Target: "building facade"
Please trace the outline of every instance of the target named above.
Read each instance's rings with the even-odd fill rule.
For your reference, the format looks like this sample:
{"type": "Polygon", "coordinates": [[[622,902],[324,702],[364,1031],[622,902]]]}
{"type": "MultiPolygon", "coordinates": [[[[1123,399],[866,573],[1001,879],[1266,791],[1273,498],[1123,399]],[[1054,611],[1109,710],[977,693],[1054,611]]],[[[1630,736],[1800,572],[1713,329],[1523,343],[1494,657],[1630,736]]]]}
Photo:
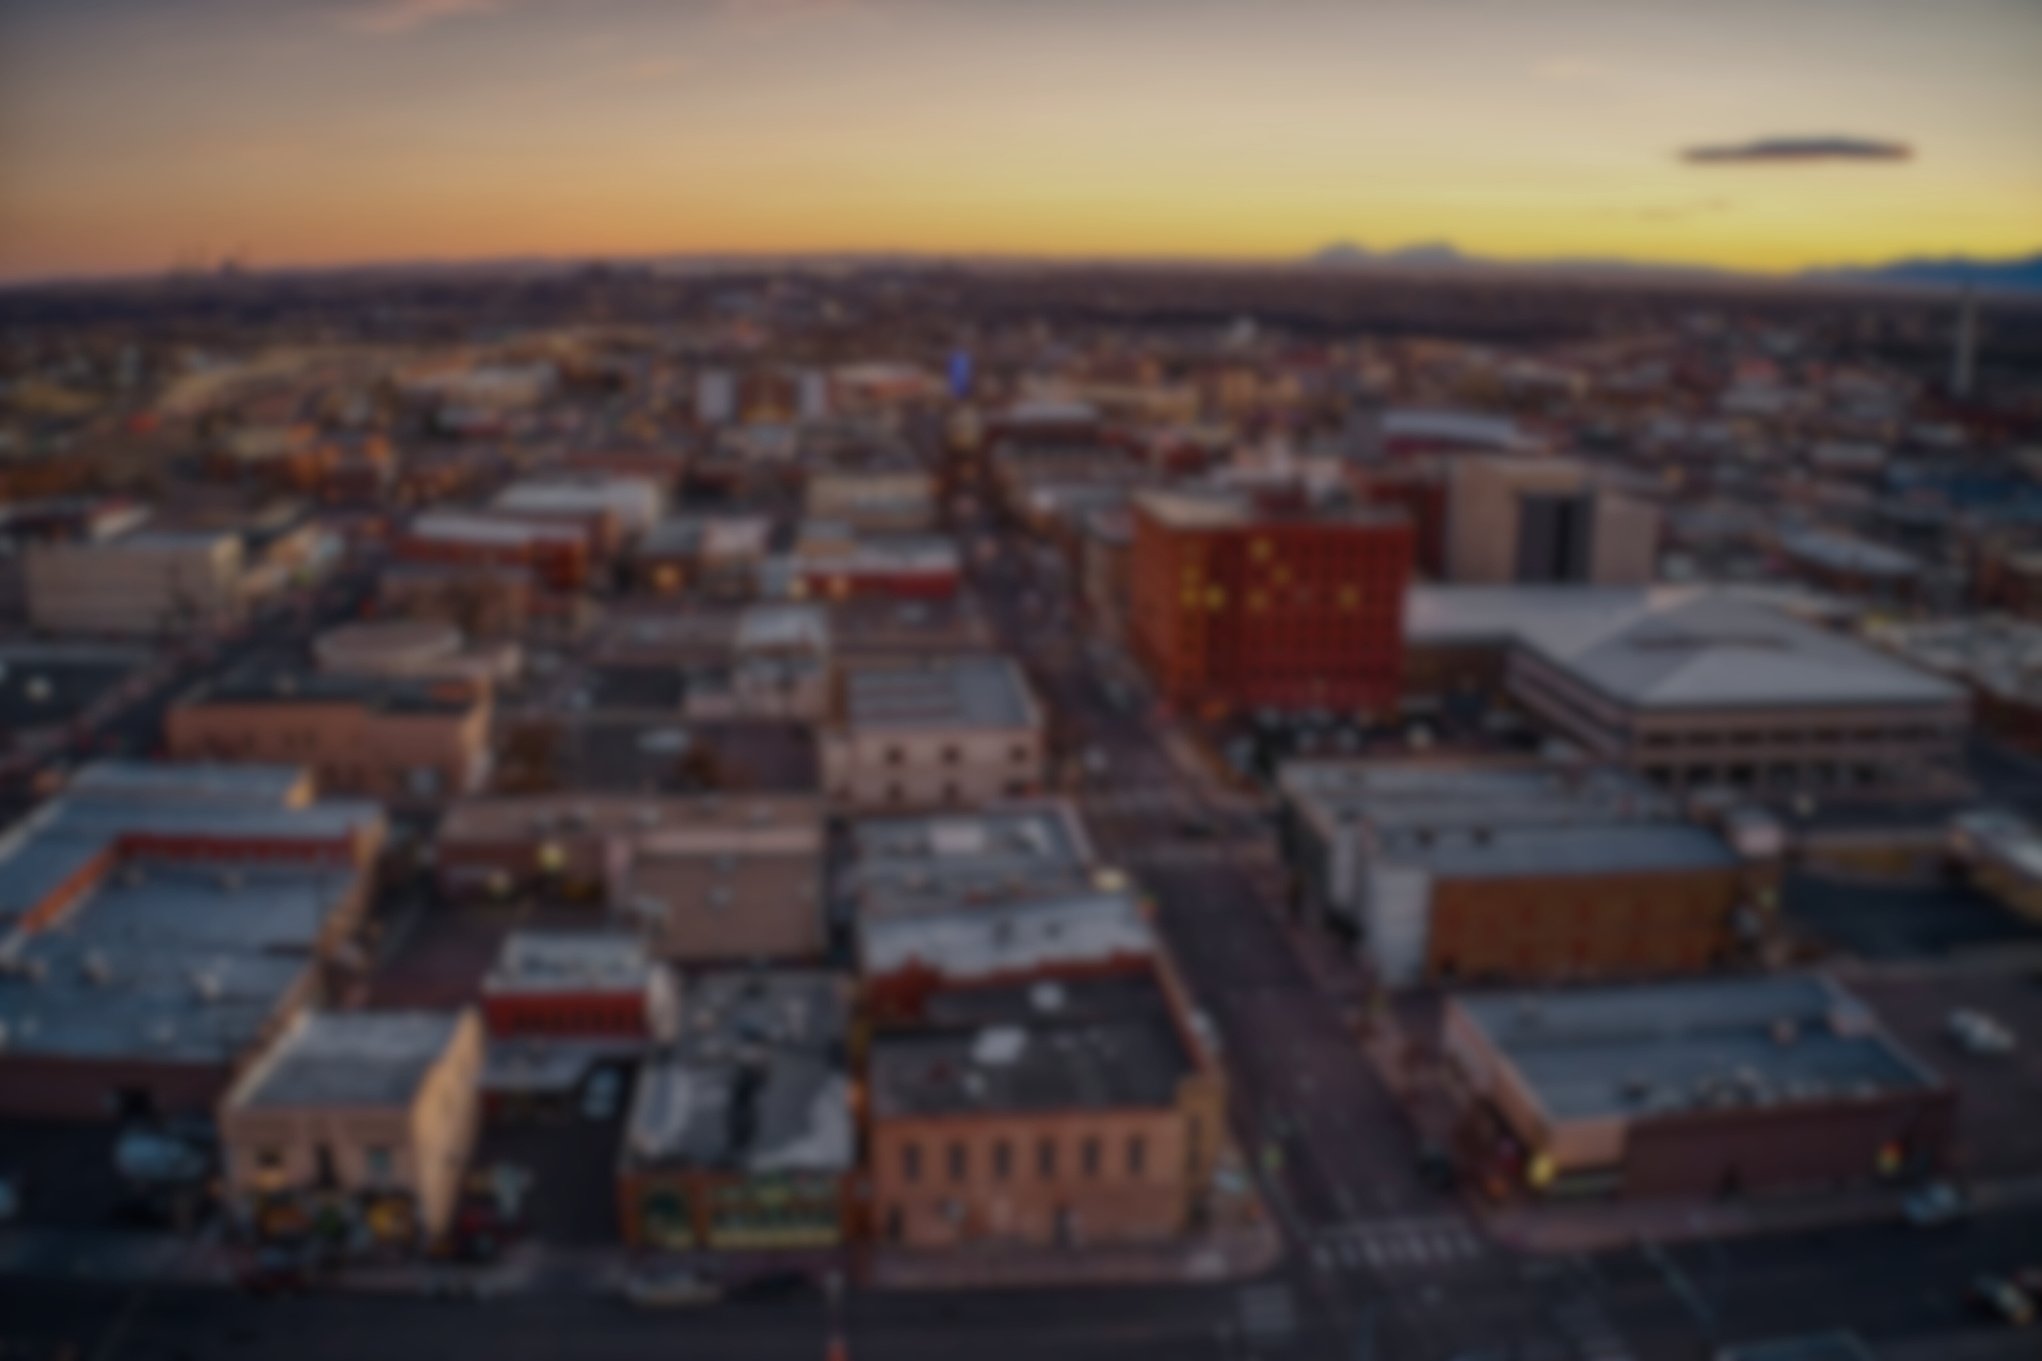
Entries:
{"type": "Polygon", "coordinates": [[[1401,685],[1404,594],[1411,568],[1409,523],[1395,510],[1324,511],[1232,497],[1147,493],[1134,499],[1129,618],[1134,649],[1164,700],[1180,710],[1214,717],[1254,709],[1321,709],[1382,714],[1395,712],[1401,685]]]}
{"type": "Polygon", "coordinates": [[[868,661],[844,668],[832,714],[819,736],[824,789],[835,806],[865,811],[971,806],[1032,795],[1041,789],[1045,774],[1046,730],[1044,714],[1017,665],[1011,659],[987,653],[890,662],[868,661]]]}

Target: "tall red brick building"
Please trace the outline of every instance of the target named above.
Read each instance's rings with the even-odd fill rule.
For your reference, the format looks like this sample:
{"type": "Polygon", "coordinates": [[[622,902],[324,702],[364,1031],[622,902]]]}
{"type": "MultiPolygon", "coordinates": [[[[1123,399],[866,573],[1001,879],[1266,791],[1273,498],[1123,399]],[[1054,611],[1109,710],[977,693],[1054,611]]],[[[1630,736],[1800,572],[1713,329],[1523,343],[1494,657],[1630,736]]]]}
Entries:
{"type": "Polygon", "coordinates": [[[1324,507],[1293,497],[1153,492],[1137,498],[1133,508],[1130,618],[1134,648],[1165,702],[1179,709],[1214,717],[1249,709],[1312,709],[1394,714],[1400,690],[1403,660],[1403,602],[1412,567],[1413,534],[1405,512],[1391,507],[1324,507]]]}

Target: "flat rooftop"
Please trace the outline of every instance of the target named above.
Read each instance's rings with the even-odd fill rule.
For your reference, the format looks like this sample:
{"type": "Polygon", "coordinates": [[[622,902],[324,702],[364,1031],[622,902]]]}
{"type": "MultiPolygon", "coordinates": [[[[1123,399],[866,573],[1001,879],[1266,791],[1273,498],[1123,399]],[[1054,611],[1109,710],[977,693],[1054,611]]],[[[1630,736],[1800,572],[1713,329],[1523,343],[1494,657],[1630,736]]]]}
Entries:
{"type": "Polygon", "coordinates": [[[1045,968],[1154,956],[1158,948],[1154,929],[1140,901],[1126,891],[1088,891],[1021,901],[967,906],[946,912],[865,920],[859,930],[860,965],[866,976],[886,976],[910,968],[926,969],[953,983],[1035,972],[1045,968]]]}
{"type": "Polygon", "coordinates": [[[317,945],[334,912],[354,885],[353,872],[270,863],[197,865],[143,859],[119,868],[51,925],[34,933],[17,929],[0,943],[0,1023],[6,1031],[5,1055],[155,1062],[229,1063],[249,1049],[313,966],[317,945]]]}
{"type": "Polygon", "coordinates": [[[1868,1007],[1825,975],[1796,974],[1559,991],[1531,991],[1458,995],[1453,1000],[1528,1087],[1549,1117],[1558,1120],[1637,1118],[1722,1107],[1789,1104],[1940,1087],[1941,1079],[1898,1046],[1882,1029],[1868,1007]]]}
{"type": "Polygon", "coordinates": [[[879,1031],[870,1042],[869,1073],[873,1114],[879,1118],[980,1113],[1024,1113],[1157,1107],[1170,1104],[1195,1063],[1170,1014],[1168,1002],[1152,977],[1141,975],[1035,983],[938,995],[924,1023],[912,1029],[879,1031]]]}
{"type": "Polygon", "coordinates": [[[862,916],[903,916],[942,911],[975,902],[994,902],[1082,887],[1090,881],[1093,852],[1074,807],[1062,800],[970,812],[914,817],[876,817],[853,820],[848,831],[850,862],[839,877],[838,895],[854,899],[862,916]]]}
{"type": "Polygon", "coordinates": [[[442,843],[491,843],[546,837],[607,837],[625,834],[649,839],[662,832],[689,831],[713,832],[721,828],[750,837],[765,833],[804,833],[820,849],[824,806],[814,795],[720,793],[688,795],[630,794],[576,791],[539,794],[491,796],[462,799],[449,808],[439,824],[437,836],[442,843]]]}
{"type": "Polygon", "coordinates": [[[1871,640],[1909,662],[1957,682],[1972,685],[2000,697],[2032,703],[2042,699],[2042,626],[2012,617],[1995,615],[1883,625],[1871,631],[1871,640]]]}
{"type": "Polygon", "coordinates": [[[1446,760],[1304,759],[1284,764],[1278,774],[1278,787],[1294,804],[1328,822],[1364,825],[1387,836],[1416,829],[1548,827],[1669,819],[1676,815],[1676,802],[1641,778],[1619,768],[1559,766],[1526,762],[1461,762],[1446,760]]]}
{"type": "Polygon", "coordinates": [[[308,1011],[299,1015],[235,1088],[230,1103],[247,1110],[347,1107],[382,1108],[409,1106],[427,1075],[446,1053],[464,1016],[459,1012],[350,1012],[308,1011]]]}
{"type": "Polygon", "coordinates": [[[990,653],[926,658],[918,663],[863,663],[847,669],[843,675],[842,715],[851,726],[861,728],[1017,728],[1035,725],[1040,715],[1019,666],[1010,658],[990,653]]]}
{"type": "Polygon", "coordinates": [[[643,938],[615,930],[584,930],[517,930],[507,935],[481,987],[485,995],[545,994],[549,993],[642,991],[654,968],[643,938]]]}
{"type": "Polygon", "coordinates": [[[1137,492],[1131,500],[1134,507],[1166,525],[1187,529],[1247,528],[1259,525],[1314,523],[1332,526],[1368,526],[1398,524],[1408,518],[1401,508],[1349,502],[1330,504],[1301,499],[1295,502],[1260,499],[1248,493],[1217,489],[1189,490],[1150,490],[1137,492]]]}
{"type": "Polygon", "coordinates": [[[845,981],[835,974],[811,970],[723,971],[701,975],[682,986],[679,1035],[672,1049],[647,1061],[641,1070],[627,1122],[622,1156],[627,1165],[679,1165],[764,1172],[844,1172],[854,1164],[857,1140],[844,1048],[849,1004],[845,981]]]}
{"type": "Polygon", "coordinates": [[[180,703],[199,705],[220,704],[327,704],[355,706],[385,713],[432,714],[458,714],[473,709],[479,697],[437,682],[313,670],[305,666],[248,665],[194,688],[180,703]]]}

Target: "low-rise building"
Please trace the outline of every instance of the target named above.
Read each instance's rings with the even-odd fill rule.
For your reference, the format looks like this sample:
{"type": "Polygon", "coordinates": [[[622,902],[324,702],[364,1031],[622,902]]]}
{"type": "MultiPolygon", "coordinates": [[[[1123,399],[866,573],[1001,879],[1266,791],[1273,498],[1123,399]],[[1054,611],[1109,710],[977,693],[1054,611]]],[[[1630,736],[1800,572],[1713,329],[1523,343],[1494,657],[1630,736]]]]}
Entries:
{"type": "Polygon", "coordinates": [[[674,1044],[650,1057],[640,1070],[616,1170],[619,1219],[625,1241],[635,1248],[738,1250],[827,1248],[848,1240],[855,1228],[853,1177],[859,1148],[853,1086],[847,1067],[848,991],[840,976],[806,971],[706,973],[684,985],[674,1044]]]}
{"type": "Polygon", "coordinates": [[[832,897],[850,919],[862,921],[927,915],[969,905],[1007,902],[1093,888],[1101,876],[1089,837],[1074,806],[1064,800],[1045,800],[923,816],[865,817],[849,823],[847,860],[836,876],[832,897]]]}
{"type": "Polygon", "coordinates": [[[0,840],[0,1116],[83,1119],[208,1111],[249,1056],[303,1004],[317,997],[363,917],[385,827],[382,811],[370,803],[310,802],[311,781],[298,769],[102,763],[82,768],[65,791],[0,840]]]}
{"type": "Polygon", "coordinates": [[[218,1112],[226,1186],[244,1220],[263,1239],[297,1239],[315,1235],[419,1247],[440,1239],[450,1226],[479,1124],[478,1086],[487,1048],[482,1024],[472,1009],[458,1012],[309,1012],[298,1016],[224,1098],[218,1112]]]}
{"type": "Polygon", "coordinates": [[[594,680],[589,696],[589,708],[669,710],[695,723],[755,720],[819,720],[827,711],[832,643],[827,612],[819,605],[779,603],[683,613],[638,611],[609,614],[586,645],[594,680]]]}
{"type": "Polygon", "coordinates": [[[1009,658],[985,653],[909,661],[860,663],[844,669],[831,715],[819,738],[824,790],[838,806],[864,810],[971,806],[1030,795],[1043,787],[1047,736],[1043,714],[1018,666],[1009,658]]]}
{"type": "Polygon", "coordinates": [[[815,472],[808,477],[805,492],[805,512],[810,519],[840,522],[862,532],[893,533],[928,531],[936,522],[935,484],[932,475],[920,468],[815,472]]]}
{"type": "Polygon", "coordinates": [[[2042,625],[2011,616],[1994,615],[1879,624],[1870,631],[1871,640],[1900,658],[1964,687],[1971,697],[1973,719],[1980,729],[2016,749],[2042,755],[2042,625]]]}
{"type": "Polygon", "coordinates": [[[1199,1223],[1224,1132],[1224,1084],[1200,1026],[1150,967],[1139,966],[944,989],[925,998],[912,1023],[891,1025],[874,1033],[869,1050],[870,1175],[876,1231],[882,1241],[921,1249],[990,1242],[1064,1246],[1167,1241],[1199,1223]]]}
{"type": "Polygon", "coordinates": [[[54,540],[29,543],[23,555],[24,589],[30,622],[39,629],[59,634],[134,637],[164,637],[197,633],[236,623],[245,617],[251,598],[247,578],[249,565],[240,536],[227,530],[206,531],[144,528],[100,539],[54,540]]]}
{"type": "Polygon", "coordinates": [[[1833,980],[1817,975],[1779,975],[1560,992],[1455,995],[1446,1002],[1442,1041],[1464,1096],[1460,1149],[1490,1194],[1696,1196],[1816,1189],[1914,1177],[1941,1171],[1950,1159],[1957,1099],[1953,1088],[1888,1036],[1868,1008],[1833,980]]]}
{"type": "Polygon", "coordinates": [[[304,764],[312,768],[322,791],[364,796],[401,804],[426,803],[475,791],[485,783],[490,767],[489,723],[492,705],[486,687],[471,683],[350,675],[253,665],[200,685],[179,699],[165,714],[166,747],[174,759],[304,764]]]}
{"type": "Polygon", "coordinates": [[[457,896],[539,893],[558,898],[604,901],[644,931],[659,957],[690,963],[812,959],[823,953],[827,934],[821,895],[825,841],[822,804],[812,797],[787,795],[648,796],[580,793],[467,799],[453,806],[441,821],[436,848],[437,873],[443,890],[457,896]]]}
{"type": "Polygon", "coordinates": [[[1696,588],[1420,587],[1409,596],[1406,625],[1412,648],[1461,662],[1429,668],[1436,677],[1469,676],[1478,655],[1501,667],[1503,691],[1511,701],[1598,761],[1622,764],[1674,789],[1724,787],[1757,794],[1910,792],[1955,762],[1969,723],[1969,707],[1962,689],[1846,636],[1729,592],[1696,588]]]}
{"type": "Polygon", "coordinates": [[[1948,850],[1968,880],[1978,889],[2031,920],[2042,923],[2042,832],[2020,814],[2004,808],[1980,808],[1958,815],[1949,827],[1948,850]]]}
{"type": "Polygon", "coordinates": [[[521,663],[521,649],[509,641],[470,644],[456,625],[434,620],[394,619],[351,623],[326,631],[315,640],[313,652],[321,672],[354,676],[460,682],[486,689],[516,679],[521,663]]]}
{"type": "Polygon", "coordinates": [[[1382,979],[1393,984],[1456,979],[1603,977],[1693,972],[1726,962],[1758,930],[1760,911],[1772,905],[1771,865],[1747,866],[1717,832],[1679,821],[1669,800],[1629,773],[1528,763],[1295,761],[1278,776],[1287,809],[1286,828],[1303,900],[1312,911],[1356,935],[1382,979]]]}
{"type": "Polygon", "coordinates": [[[832,601],[857,598],[903,600],[943,600],[956,596],[962,569],[961,555],[954,539],[939,534],[865,533],[841,522],[811,520],[804,523],[789,558],[789,590],[796,598],[832,601]]]}

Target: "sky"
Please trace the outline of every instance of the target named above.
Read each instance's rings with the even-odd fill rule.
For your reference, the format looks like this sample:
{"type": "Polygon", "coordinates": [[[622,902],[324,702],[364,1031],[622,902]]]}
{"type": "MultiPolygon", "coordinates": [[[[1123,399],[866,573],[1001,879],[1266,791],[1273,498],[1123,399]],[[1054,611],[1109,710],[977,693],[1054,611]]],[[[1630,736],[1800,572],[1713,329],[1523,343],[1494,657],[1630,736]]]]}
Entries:
{"type": "Polygon", "coordinates": [[[520,256],[596,257],[695,252],[909,251],[945,254],[1294,258],[1339,240],[1382,251],[1432,241],[1503,259],[1627,258],[1772,271],[1918,255],[2012,256],[2042,249],[2042,0],[750,0],[0,0],[0,279],[145,272],[233,255],[257,267],[520,256]]]}

